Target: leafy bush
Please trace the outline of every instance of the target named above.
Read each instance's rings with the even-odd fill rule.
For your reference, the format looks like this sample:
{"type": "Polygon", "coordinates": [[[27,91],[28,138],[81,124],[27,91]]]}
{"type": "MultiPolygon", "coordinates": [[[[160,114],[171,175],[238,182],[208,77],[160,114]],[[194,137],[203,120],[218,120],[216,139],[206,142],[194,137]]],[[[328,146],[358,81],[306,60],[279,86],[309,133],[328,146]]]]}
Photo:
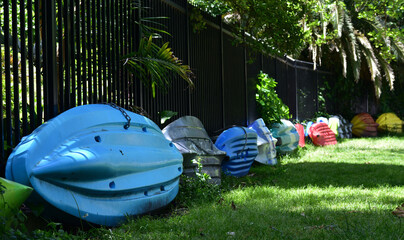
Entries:
{"type": "Polygon", "coordinates": [[[207,202],[216,201],[221,198],[223,191],[219,185],[212,184],[207,181],[211,179],[209,175],[201,172],[202,164],[198,161],[198,169],[196,173],[196,177],[189,177],[181,174],[180,189],[176,201],[179,205],[187,206],[191,206],[197,203],[202,203],[207,202]]]}
{"type": "Polygon", "coordinates": [[[257,90],[256,99],[258,106],[258,110],[261,116],[267,124],[272,123],[279,123],[281,119],[288,119],[292,117],[289,112],[289,108],[282,101],[278,96],[275,89],[277,83],[275,79],[271,78],[266,74],[261,71],[258,76],[259,81],[257,85],[256,84],[257,90]]]}

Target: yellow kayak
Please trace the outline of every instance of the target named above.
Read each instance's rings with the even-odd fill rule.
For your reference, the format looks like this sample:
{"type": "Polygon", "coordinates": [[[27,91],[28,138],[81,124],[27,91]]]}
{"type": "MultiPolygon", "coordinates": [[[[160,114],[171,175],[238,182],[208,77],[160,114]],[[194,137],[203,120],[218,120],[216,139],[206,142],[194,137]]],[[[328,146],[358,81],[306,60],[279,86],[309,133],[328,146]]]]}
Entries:
{"type": "Polygon", "coordinates": [[[379,124],[378,129],[378,131],[383,132],[387,131],[388,132],[398,133],[402,133],[402,127],[404,123],[396,114],[392,113],[385,113],[381,115],[380,115],[378,119],[375,122],[379,124]]]}

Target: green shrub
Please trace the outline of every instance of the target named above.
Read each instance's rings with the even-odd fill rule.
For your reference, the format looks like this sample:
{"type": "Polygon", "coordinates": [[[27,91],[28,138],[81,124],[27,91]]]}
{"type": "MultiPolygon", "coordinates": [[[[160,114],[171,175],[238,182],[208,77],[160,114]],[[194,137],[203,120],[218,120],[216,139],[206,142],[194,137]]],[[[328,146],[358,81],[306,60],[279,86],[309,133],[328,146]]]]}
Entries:
{"type": "Polygon", "coordinates": [[[257,90],[256,99],[258,106],[258,110],[261,116],[266,124],[273,123],[280,123],[280,119],[288,119],[292,117],[289,112],[289,108],[282,101],[278,96],[275,89],[277,83],[275,79],[271,78],[266,74],[261,71],[258,76],[259,81],[257,85],[256,84],[257,90]]]}

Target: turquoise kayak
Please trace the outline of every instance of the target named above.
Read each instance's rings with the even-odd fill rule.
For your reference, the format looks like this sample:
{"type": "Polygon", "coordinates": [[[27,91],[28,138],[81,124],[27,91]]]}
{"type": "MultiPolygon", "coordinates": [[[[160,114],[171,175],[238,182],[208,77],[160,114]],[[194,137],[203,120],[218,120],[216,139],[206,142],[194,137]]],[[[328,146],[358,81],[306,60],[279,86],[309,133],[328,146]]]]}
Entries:
{"type": "Polygon", "coordinates": [[[166,139],[157,125],[148,118],[125,110],[115,105],[95,104],[76,107],[63,113],[39,127],[30,135],[24,138],[9,157],[6,168],[6,178],[30,186],[47,202],[64,212],[92,223],[110,226],[115,226],[126,220],[127,216],[143,214],[164,207],[174,199],[179,189],[179,177],[182,172],[182,156],[172,143],[166,139]]]}

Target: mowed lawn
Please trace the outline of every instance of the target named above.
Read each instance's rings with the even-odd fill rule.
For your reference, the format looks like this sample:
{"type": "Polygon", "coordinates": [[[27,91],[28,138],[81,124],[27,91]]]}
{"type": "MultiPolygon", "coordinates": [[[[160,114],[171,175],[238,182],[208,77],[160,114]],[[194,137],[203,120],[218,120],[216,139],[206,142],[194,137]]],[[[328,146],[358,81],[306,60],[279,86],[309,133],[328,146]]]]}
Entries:
{"type": "Polygon", "coordinates": [[[254,164],[248,176],[242,178],[224,177],[222,187],[226,190],[219,196],[200,201],[196,199],[194,204],[188,202],[186,206],[179,204],[180,199],[167,210],[165,214],[137,218],[118,228],[97,228],[79,233],[80,237],[95,239],[296,239],[404,239],[404,220],[393,215],[392,211],[404,202],[404,137],[385,137],[370,139],[352,139],[339,142],[336,146],[322,147],[307,146],[291,156],[286,156],[280,159],[281,164],[275,167],[254,164]]]}

